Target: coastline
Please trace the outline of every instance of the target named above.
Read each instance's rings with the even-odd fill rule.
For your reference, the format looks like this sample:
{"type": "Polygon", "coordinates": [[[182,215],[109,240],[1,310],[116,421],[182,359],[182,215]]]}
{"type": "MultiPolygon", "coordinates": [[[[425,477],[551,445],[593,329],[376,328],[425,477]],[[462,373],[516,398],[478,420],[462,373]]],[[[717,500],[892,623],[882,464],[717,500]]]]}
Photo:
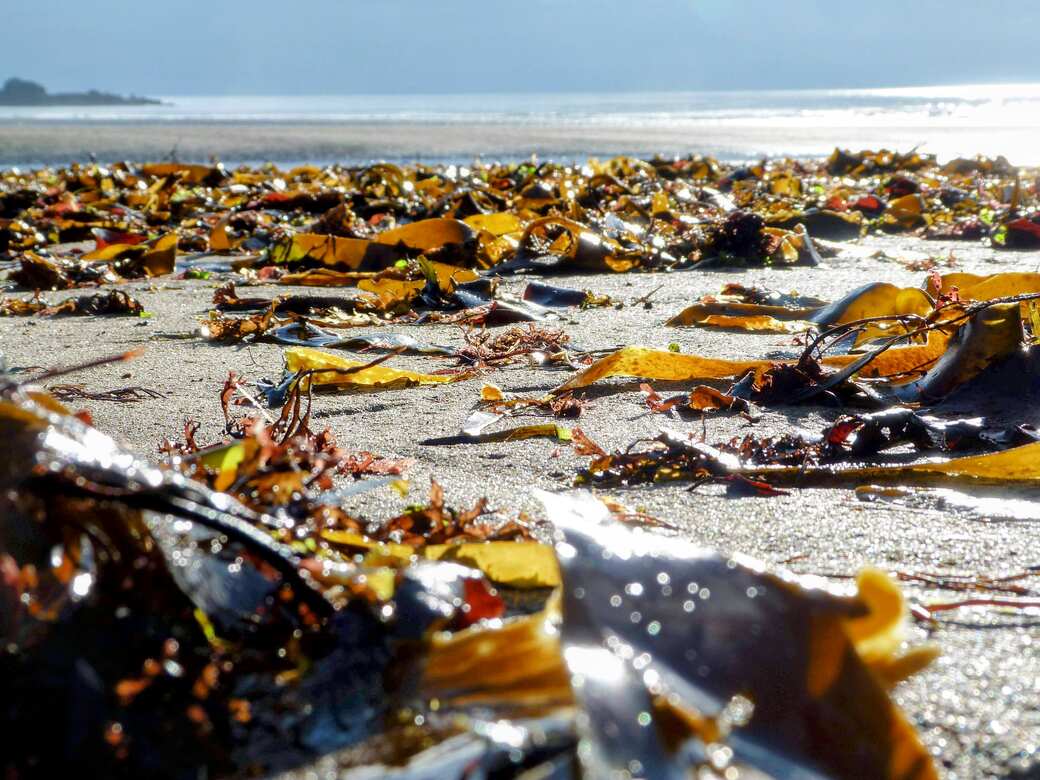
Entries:
{"type": "Polygon", "coordinates": [[[525,159],[531,156],[581,162],[589,156],[608,157],[619,154],[677,156],[695,152],[728,161],[783,157],[824,157],[836,147],[906,149],[917,145],[942,159],[964,156],[1005,154],[1016,165],[1040,164],[1034,133],[1029,127],[958,127],[940,130],[933,126],[849,127],[804,127],[740,123],[698,123],[610,125],[576,122],[431,122],[225,121],[49,120],[0,118],[0,166],[37,167],[93,158],[101,162],[176,158],[188,162],[203,162],[215,157],[229,164],[273,162],[284,165],[304,163],[359,163],[378,159],[435,162],[469,162],[475,158],[509,160],[525,159]]]}

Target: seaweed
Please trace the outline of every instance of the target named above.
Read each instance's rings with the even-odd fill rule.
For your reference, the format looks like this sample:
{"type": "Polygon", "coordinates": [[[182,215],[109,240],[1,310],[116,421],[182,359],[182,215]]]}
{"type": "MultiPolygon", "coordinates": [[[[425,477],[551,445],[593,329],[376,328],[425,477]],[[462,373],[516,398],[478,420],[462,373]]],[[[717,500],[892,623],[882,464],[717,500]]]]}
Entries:
{"type": "Polygon", "coordinates": [[[275,772],[337,750],[352,764],[431,762],[450,773],[463,753],[468,769],[585,764],[588,773],[635,760],[652,772],[706,766],[722,744],[733,765],[816,767],[847,776],[851,757],[872,776],[890,777],[892,756],[901,755],[899,776],[934,777],[927,755],[878,682],[894,683],[930,661],[930,648],[895,655],[905,608],[895,586],[875,572],[862,575],[858,595],[815,592],[788,575],[768,575],[751,562],[612,527],[618,513],[590,496],[542,496],[558,536],[553,548],[532,540],[528,524],[490,519],[485,500],[466,510],[451,510],[434,480],[428,502],[374,525],[321,502],[330,472],[348,461],[328,436],[310,432],[309,398],[298,381],[279,419],[268,420],[234,375],[220,394],[232,443],[199,449],[190,427],[184,445],[166,445],[172,466],[154,466],[68,413],[48,396],[16,382],[3,385],[0,425],[19,457],[7,460],[0,476],[5,523],[0,528],[0,598],[13,609],[3,611],[4,730],[15,737],[3,759],[7,773],[54,772],[76,767],[111,776],[275,772]],[[450,737],[476,733],[490,715],[512,729],[507,756],[491,737],[474,751],[450,737]],[[493,584],[559,592],[532,612],[514,612],[493,584]],[[53,702],[66,702],[73,721],[56,744],[47,725],[53,702]],[[644,609],[637,621],[612,606],[622,589],[644,609]],[[654,739],[614,739],[622,724],[654,739]],[[243,419],[231,415],[238,399],[258,410],[243,419]],[[679,616],[695,630],[677,642],[679,616]],[[617,550],[626,550],[621,566],[603,564],[617,550]],[[621,653],[610,637],[623,638],[636,653],[621,653]],[[644,650],[651,666],[626,666],[644,650]],[[720,630],[734,639],[727,644],[707,640],[720,630]]]}
{"type": "MultiPolygon", "coordinates": [[[[2,236],[8,251],[36,253],[63,242],[93,240],[96,248],[85,256],[112,267],[100,270],[126,277],[172,272],[171,237],[187,250],[253,258],[252,264],[287,266],[313,283],[343,284],[352,274],[377,272],[423,257],[458,267],[516,272],[668,270],[686,265],[819,263],[818,239],[847,240],[868,232],[912,232],[927,236],[989,241],[995,248],[1018,249],[1036,246],[1036,192],[1021,185],[1022,172],[1000,159],[955,161],[941,167],[932,157],[914,152],[836,150],[830,159],[818,165],[779,160],[739,168],[698,156],[646,162],[624,157],[577,167],[561,165],[483,164],[468,168],[387,165],[241,169],[169,163],[143,165],[82,166],[13,175],[5,183],[2,236]]],[[[48,289],[53,285],[32,285],[31,259],[21,277],[25,286],[48,289]]]]}
{"type": "Polygon", "coordinates": [[[114,290],[104,293],[97,293],[87,296],[69,297],[56,304],[51,305],[38,296],[28,300],[23,300],[4,298],[0,299],[0,316],[38,316],[43,317],[68,316],[116,315],[142,316],[145,312],[142,304],[122,290],[114,290]]]}
{"type": "MultiPolygon", "coordinates": [[[[141,402],[138,412],[162,414],[165,389],[50,384],[51,394],[6,375],[0,382],[0,427],[13,454],[0,467],[0,675],[5,703],[0,722],[14,747],[0,762],[12,777],[71,770],[110,776],[268,775],[332,753],[340,765],[403,776],[637,775],[661,778],[749,769],[772,775],[933,777],[931,760],[883,690],[933,657],[929,648],[898,656],[906,607],[891,581],[870,571],[842,593],[662,534],[680,526],[587,494],[543,495],[548,523],[477,497],[455,506],[434,477],[426,501],[370,518],[344,499],[369,490],[407,492],[412,460],[365,450],[357,439],[314,427],[320,391],[393,392],[430,404],[430,432],[399,431],[428,447],[450,445],[508,457],[507,441],[547,438],[550,459],[569,447],[587,462],[576,481],[601,488],[677,482],[786,506],[801,489],[891,486],[1037,489],[1037,434],[1023,417],[1037,397],[1040,275],[1021,272],[982,275],[954,272],[953,257],[910,261],[928,274],[917,288],[871,279],[829,301],[733,284],[693,302],[665,324],[785,335],[781,353],[726,350],[727,358],[633,345],[590,353],[576,347],[559,324],[611,305],[649,322],[678,285],[720,267],[818,265],[846,240],[873,233],[972,239],[1005,251],[1038,243],[1036,187],[1003,160],[958,161],[942,167],[925,154],[836,152],[828,161],[766,161],[737,166],[699,157],[548,163],[228,168],[215,164],[88,165],[4,175],[0,190],[0,248],[11,261],[9,278],[36,297],[0,301],[0,312],[23,315],[143,313],[139,302],[119,288],[47,304],[39,291],[109,285],[170,275],[188,292],[217,287],[200,335],[216,342],[280,344],[286,367],[277,384],[230,375],[219,393],[224,432],[207,443],[189,419],[181,441],[162,443],[160,464],[135,455],[59,402],[141,402]],[[640,390],[599,405],[700,420],[701,435],[665,431],[613,452],[559,421],[586,415],[591,395],[640,390]],[[459,432],[417,388],[463,381],[518,364],[572,372],[552,391],[485,386],[459,432]],[[507,275],[658,273],[632,302],[507,275]],[[742,429],[709,444],[709,422],[731,413],[754,425],[771,408],[808,404],[826,419],[812,431],[742,429]],[[428,344],[405,329],[432,323],[459,325],[454,346],[428,344]],[[980,411],[999,404],[999,422],[980,411]]],[[[1035,607],[1014,582],[944,580],[926,573],[904,581],[981,593],[914,607],[920,621],[969,605],[1035,607]]],[[[58,369],[36,374],[37,384],[67,375],[58,369]]]]}

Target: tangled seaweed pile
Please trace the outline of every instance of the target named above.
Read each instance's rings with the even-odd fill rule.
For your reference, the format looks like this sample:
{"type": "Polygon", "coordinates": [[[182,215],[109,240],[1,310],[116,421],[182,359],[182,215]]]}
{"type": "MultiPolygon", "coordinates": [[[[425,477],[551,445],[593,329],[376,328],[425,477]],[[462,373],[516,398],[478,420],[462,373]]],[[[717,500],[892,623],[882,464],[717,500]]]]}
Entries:
{"type": "MultiPolygon", "coordinates": [[[[464,269],[622,271],[724,263],[813,263],[818,253],[807,237],[845,240],[873,231],[913,233],[928,237],[991,241],[995,247],[1040,248],[1040,205],[1032,175],[1001,160],[955,160],[940,166],[933,158],[916,153],[837,151],[822,164],[783,160],[736,168],[702,157],[644,161],[627,158],[571,166],[552,163],[401,167],[384,163],[363,167],[238,168],[170,163],[143,165],[74,165],[65,169],[4,173],[0,179],[0,251],[19,256],[22,266],[16,277],[28,288],[50,289],[170,271],[174,251],[259,254],[300,283],[356,283],[352,274],[372,274],[418,256],[464,269]],[[97,248],[73,260],[58,251],[47,257],[48,246],[95,240],[97,248]]],[[[371,280],[373,293],[404,297],[406,289],[393,278],[371,280]]]]}

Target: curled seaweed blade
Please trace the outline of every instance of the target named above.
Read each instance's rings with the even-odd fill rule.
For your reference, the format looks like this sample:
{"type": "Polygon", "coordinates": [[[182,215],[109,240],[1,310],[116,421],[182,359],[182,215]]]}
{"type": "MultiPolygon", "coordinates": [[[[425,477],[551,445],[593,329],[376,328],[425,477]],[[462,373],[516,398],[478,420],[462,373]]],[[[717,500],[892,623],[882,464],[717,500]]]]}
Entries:
{"type": "Polygon", "coordinates": [[[459,260],[472,260],[471,246],[475,243],[475,232],[464,223],[449,219],[426,219],[381,232],[369,239],[310,233],[298,233],[274,246],[270,258],[277,263],[296,263],[308,261],[328,267],[356,271],[386,268],[398,260],[420,252],[441,252],[459,260]]]}
{"type": "Polygon", "coordinates": [[[903,400],[936,401],[948,395],[959,387],[975,378],[1000,361],[1009,359],[1022,352],[1023,331],[1019,303],[992,305],[974,314],[966,324],[962,326],[944,353],[930,370],[920,379],[898,388],[897,395],[903,400]]]}
{"type": "MultiPolygon", "coordinates": [[[[916,315],[923,318],[932,312],[933,301],[925,291],[915,288],[901,288],[888,283],[874,282],[855,289],[836,302],[816,307],[779,306],[774,304],[718,301],[706,301],[688,307],[667,322],[670,326],[694,325],[762,332],[790,333],[806,329],[814,325],[833,326],[875,317],[916,315]]],[[[859,341],[864,341],[870,335],[861,335],[859,341]]]]}
{"type": "Polygon", "coordinates": [[[519,246],[513,259],[496,266],[496,272],[537,271],[549,273],[586,272],[626,272],[645,264],[646,256],[642,250],[627,250],[615,241],[599,234],[577,221],[561,216],[548,216],[536,220],[527,225],[519,242],[519,246]]]}
{"type": "Polygon", "coordinates": [[[902,288],[888,283],[874,282],[853,290],[837,302],[827,305],[812,315],[811,319],[819,325],[837,325],[874,317],[893,315],[916,315],[923,317],[931,313],[933,306],[933,301],[927,293],[917,288],[902,288]]]}

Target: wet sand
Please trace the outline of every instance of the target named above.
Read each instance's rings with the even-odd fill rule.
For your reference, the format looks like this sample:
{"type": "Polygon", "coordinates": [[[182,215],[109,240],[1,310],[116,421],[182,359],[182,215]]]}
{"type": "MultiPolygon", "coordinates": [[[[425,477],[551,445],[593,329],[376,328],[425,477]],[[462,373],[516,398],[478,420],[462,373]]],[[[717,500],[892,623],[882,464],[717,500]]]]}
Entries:
{"type": "MultiPolygon", "coordinates": [[[[785,156],[825,156],[836,146],[848,148],[907,148],[918,145],[943,159],[960,154],[995,154],[1004,149],[1036,149],[1029,128],[985,127],[938,129],[932,127],[805,128],[727,124],[679,124],[667,127],[569,123],[541,124],[498,124],[234,122],[84,122],[0,120],[0,165],[52,165],[93,157],[102,162],[174,158],[185,161],[206,161],[214,157],[231,164],[270,161],[285,163],[345,161],[358,162],[382,159],[435,162],[525,158],[534,153],[543,158],[575,160],[624,154],[673,156],[697,152],[727,160],[785,156]]],[[[1011,156],[1016,164],[1040,162],[1011,156]]]]}

